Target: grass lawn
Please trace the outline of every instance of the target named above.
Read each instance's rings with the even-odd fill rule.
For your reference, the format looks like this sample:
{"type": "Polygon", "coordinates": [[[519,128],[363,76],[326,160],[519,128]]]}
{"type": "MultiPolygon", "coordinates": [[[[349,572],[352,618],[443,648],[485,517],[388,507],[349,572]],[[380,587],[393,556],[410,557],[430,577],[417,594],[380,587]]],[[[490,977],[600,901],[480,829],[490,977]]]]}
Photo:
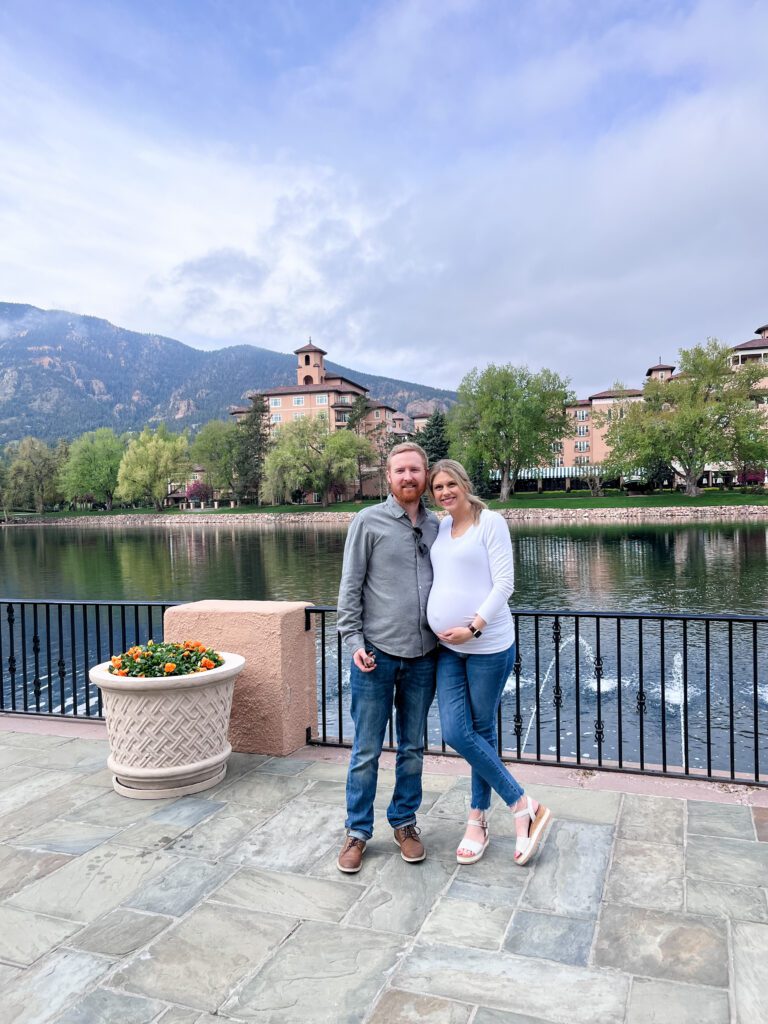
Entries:
{"type": "MultiPolygon", "coordinates": [[[[502,503],[498,500],[489,500],[490,507],[496,509],[572,509],[694,507],[738,505],[768,505],[768,494],[757,494],[711,489],[694,498],[686,497],[678,492],[636,496],[628,496],[612,490],[602,497],[594,499],[588,491],[556,492],[524,492],[502,503]]],[[[356,512],[365,506],[378,503],[378,499],[361,502],[343,502],[324,507],[320,505],[240,506],[242,507],[183,511],[173,508],[160,513],[165,516],[175,516],[265,514],[306,514],[320,511],[343,512],[356,512]]],[[[83,510],[41,514],[39,520],[93,517],[107,518],[119,515],[139,515],[156,514],[153,508],[116,509],[111,512],[83,510]]]]}

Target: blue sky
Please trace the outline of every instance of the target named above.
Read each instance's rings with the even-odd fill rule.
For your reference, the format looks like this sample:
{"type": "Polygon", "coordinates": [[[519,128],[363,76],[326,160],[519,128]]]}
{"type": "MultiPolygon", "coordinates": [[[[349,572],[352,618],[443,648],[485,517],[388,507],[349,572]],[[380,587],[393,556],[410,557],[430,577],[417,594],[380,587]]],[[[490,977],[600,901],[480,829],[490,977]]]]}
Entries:
{"type": "Polygon", "coordinates": [[[0,299],[99,315],[133,329],[163,333],[207,349],[243,341],[288,352],[311,336],[339,361],[363,370],[454,387],[469,369],[492,361],[547,366],[566,374],[582,397],[619,379],[638,385],[648,366],[712,335],[737,344],[768,320],[767,62],[768,4],[751,0],[390,0],[365,3],[348,0],[5,0],[0,9],[0,299]]]}

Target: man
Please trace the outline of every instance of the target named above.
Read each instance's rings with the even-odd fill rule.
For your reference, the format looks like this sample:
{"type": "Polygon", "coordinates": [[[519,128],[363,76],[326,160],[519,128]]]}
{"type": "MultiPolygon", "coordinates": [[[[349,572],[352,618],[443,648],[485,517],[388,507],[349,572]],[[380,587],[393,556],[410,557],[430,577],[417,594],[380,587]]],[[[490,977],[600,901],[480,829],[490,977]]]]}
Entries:
{"type": "Polygon", "coordinates": [[[426,607],[433,576],[428,552],[438,533],[438,519],[421,502],[427,483],[428,461],[423,448],[409,441],[392,448],[387,461],[387,478],[390,494],[384,503],[364,509],[353,520],[346,540],[338,606],[338,629],[352,656],[351,679],[351,714],[356,729],[347,780],[347,835],[336,864],[343,873],[359,872],[367,841],[372,837],[379,758],[393,701],[395,705],[397,744],[395,789],[386,814],[403,859],[413,864],[424,860],[426,854],[416,826],[416,813],[421,803],[424,731],[435,690],[435,662],[437,641],[427,625],[426,607]]]}

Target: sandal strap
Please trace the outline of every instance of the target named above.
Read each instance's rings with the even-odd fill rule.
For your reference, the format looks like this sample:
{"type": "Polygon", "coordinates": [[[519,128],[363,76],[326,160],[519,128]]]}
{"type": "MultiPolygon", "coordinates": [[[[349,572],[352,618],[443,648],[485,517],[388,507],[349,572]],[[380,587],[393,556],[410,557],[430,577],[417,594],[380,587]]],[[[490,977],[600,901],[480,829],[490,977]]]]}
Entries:
{"type": "Polygon", "coordinates": [[[467,818],[467,824],[475,827],[479,827],[483,829],[487,832],[488,828],[488,822],[486,818],[477,819],[467,818]]]}
{"type": "Polygon", "coordinates": [[[456,852],[464,850],[468,851],[473,855],[478,853],[485,848],[485,842],[481,842],[474,840],[464,839],[460,843],[456,852]]]}
{"type": "Polygon", "coordinates": [[[536,816],[532,809],[532,802],[530,797],[527,797],[527,805],[526,809],[517,812],[513,812],[513,817],[518,818],[528,816],[530,817],[531,821],[534,821],[536,816]]]}

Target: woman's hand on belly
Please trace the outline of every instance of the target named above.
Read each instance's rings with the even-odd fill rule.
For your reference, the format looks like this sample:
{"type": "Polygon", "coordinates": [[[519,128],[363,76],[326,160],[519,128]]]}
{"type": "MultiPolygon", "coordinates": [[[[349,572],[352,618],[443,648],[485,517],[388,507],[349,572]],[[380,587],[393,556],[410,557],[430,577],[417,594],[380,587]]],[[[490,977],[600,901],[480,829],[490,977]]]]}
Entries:
{"type": "Polygon", "coordinates": [[[473,635],[469,628],[465,626],[455,626],[436,634],[439,640],[455,645],[459,645],[464,643],[471,639],[473,635]]]}

